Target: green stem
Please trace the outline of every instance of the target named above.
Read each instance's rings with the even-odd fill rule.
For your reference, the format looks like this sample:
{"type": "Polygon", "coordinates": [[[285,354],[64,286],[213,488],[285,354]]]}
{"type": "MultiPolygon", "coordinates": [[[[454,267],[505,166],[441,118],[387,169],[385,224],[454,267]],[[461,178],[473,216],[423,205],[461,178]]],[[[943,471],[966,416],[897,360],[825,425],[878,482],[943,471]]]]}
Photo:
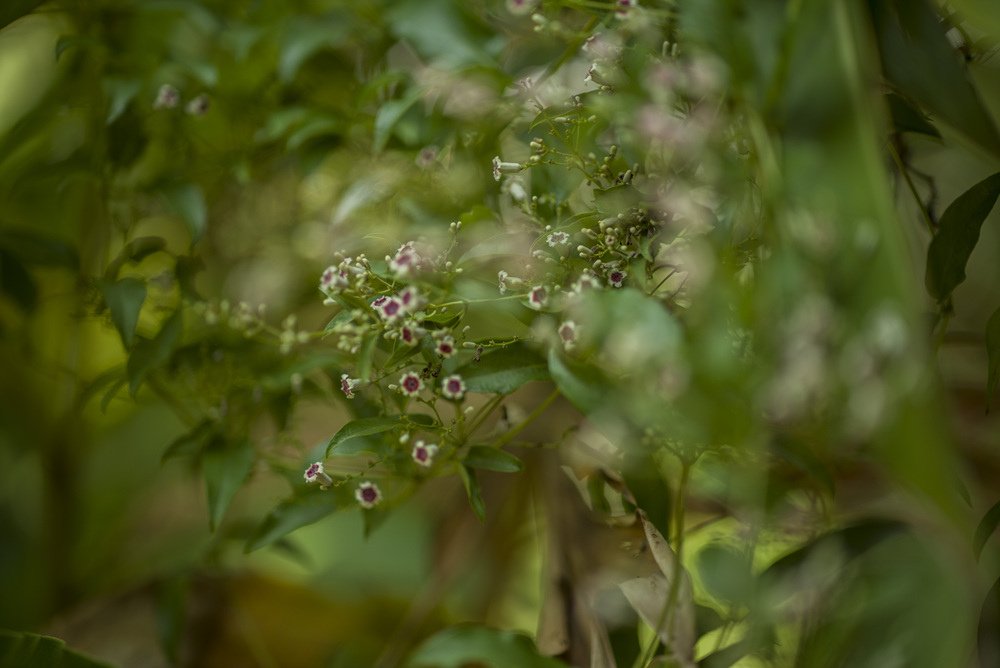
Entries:
{"type": "Polygon", "coordinates": [[[428,305],[427,310],[438,309],[459,305],[464,305],[480,303],[488,303],[516,299],[523,299],[527,298],[528,294],[515,294],[501,297],[481,299],[475,299],[467,300],[463,299],[437,304],[432,304],[428,305]]]}
{"type": "Polygon", "coordinates": [[[506,395],[501,394],[496,396],[483,405],[475,416],[471,420],[466,433],[471,436],[482,423],[500,404],[506,395]]]}

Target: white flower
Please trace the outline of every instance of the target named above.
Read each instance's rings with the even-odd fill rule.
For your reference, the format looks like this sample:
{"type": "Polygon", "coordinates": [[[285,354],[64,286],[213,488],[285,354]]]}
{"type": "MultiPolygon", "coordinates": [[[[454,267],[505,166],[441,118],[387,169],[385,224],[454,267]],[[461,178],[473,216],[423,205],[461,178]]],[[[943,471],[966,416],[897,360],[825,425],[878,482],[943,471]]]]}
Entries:
{"type": "Polygon", "coordinates": [[[547,304],[549,295],[548,290],[543,286],[535,286],[530,291],[528,297],[529,305],[534,309],[539,310],[547,304]]]}
{"type": "Polygon", "coordinates": [[[390,297],[382,301],[377,308],[382,318],[388,322],[393,322],[401,317],[404,313],[402,304],[398,298],[390,297]]]}
{"type": "Polygon", "coordinates": [[[546,239],[548,246],[553,247],[569,243],[570,237],[566,232],[558,231],[550,233],[546,239]]]}
{"type": "Polygon", "coordinates": [[[414,445],[411,455],[414,462],[419,465],[425,467],[429,467],[433,464],[433,459],[438,449],[437,444],[426,444],[421,440],[417,440],[414,445]]]}
{"type": "Polygon", "coordinates": [[[202,94],[189,101],[186,107],[186,111],[189,115],[200,116],[205,114],[208,112],[210,105],[210,101],[207,95],[202,94]]]}
{"type": "Polygon", "coordinates": [[[560,340],[566,350],[570,350],[575,346],[577,339],[577,326],[575,322],[571,320],[569,320],[562,323],[557,330],[560,340]]]}
{"type": "Polygon", "coordinates": [[[353,379],[348,376],[349,375],[345,373],[341,375],[340,387],[346,398],[350,399],[355,397],[354,390],[361,383],[360,379],[353,379]]]}
{"type": "Polygon", "coordinates": [[[423,389],[424,385],[423,381],[417,373],[413,372],[407,372],[400,378],[399,385],[399,389],[401,393],[407,396],[415,396],[423,389]]]}
{"type": "Polygon", "coordinates": [[[443,395],[449,399],[458,400],[462,398],[466,390],[465,384],[460,375],[454,374],[443,379],[441,383],[441,390],[443,395]]]}
{"type": "Polygon", "coordinates": [[[376,484],[368,481],[365,481],[360,483],[355,491],[355,496],[360,506],[367,509],[371,509],[380,503],[382,499],[382,494],[376,484]]]}
{"type": "Polygon", "coordinates": [[[325,473],[323,465],[321,462],[314,462],[308,466],[304,473],[305,482],[310,484],[319,481],[322,486],[328,486],[334,481],[325,473]]]}
{"type": "Polygon", "coordinates": [[[175,87],[169,84],[163,84],[159,89],[153,105],[154,109],[167,109],[174,108],[180,103],[180,93],[175,87]]]}
{"type": "Polygon", "coordinates": [[[441,337],[436,346],[436,351],[439,356],[443,358],[449,358],[456,352],[455,345],[455,341],[453,337],[449,335],[441,337]]]}
{"type": "Polygon", "coordinates": [[[627,277],[627,272],[618,269],[614,269],[608,273],[608,278],[609,282],[613,287],[618,288],[622,287],[624,281],[627,277]]]}
{"type": "Polygon", "coordinates": [[[414,242],[408,241],[399,248],[393,258],[389,259],[388,263],[391,271],[398,277],[402,277],[407,276],[415,272],[419,267],[421,263],[421,258],[414,248],[414,242]]]}

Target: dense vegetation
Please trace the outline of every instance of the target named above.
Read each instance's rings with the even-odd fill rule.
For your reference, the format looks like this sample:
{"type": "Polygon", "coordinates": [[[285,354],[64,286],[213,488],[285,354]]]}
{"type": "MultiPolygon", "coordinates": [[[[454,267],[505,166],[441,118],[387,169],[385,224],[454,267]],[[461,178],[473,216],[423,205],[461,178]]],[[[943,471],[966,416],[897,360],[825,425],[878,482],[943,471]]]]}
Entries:
{"type": "Polygon", "coordinates": [[[985,0],[471,0],[202,0],[13,0],[0,7],[0,393],[0,665],[145,666],[636,666],[994,666],[1000,659],[1000,429],[990,403],[1000,377],[1000,249],[994,205],[1000,193],[1000,11],[985,0]]]}

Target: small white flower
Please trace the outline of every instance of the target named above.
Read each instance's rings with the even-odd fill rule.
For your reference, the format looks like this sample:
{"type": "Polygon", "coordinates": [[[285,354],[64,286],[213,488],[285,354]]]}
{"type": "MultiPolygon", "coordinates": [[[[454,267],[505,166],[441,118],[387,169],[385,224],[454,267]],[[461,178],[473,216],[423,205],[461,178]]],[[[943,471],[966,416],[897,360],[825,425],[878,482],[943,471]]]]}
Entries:
{"type": "Polygon", "coordinates": [[[421,440],[417,440],[414,444],[411,455],[414,462],[419,465],[425,467],[431,467],[434,457],[438,449],[437,444],[426,444],[421,440]]]}
{"type": "Polygon", "coordinates": [[[572,292],[579,294],[591,289],[597,289],[601,287],[601,284],[598,278],[589,272],[584,272],[575,282],[572,287],[572,292]]]}
{"type": "Polygon", "coordinates": [[[575,322],[571,320],[569,320],[562,323],[557,330],[560,340],[566,350],[572,349],[575,345],[577,341],[577,326],[575,322]]]}
{"type": "Polygon", "coordinates": [[[328,486],[334,481],[325,473],[323,465],[321,462],[314,462],[308,466],[304,473],[304,480],[309,484],[319,481],[322,486],[328,486]]]}
{"type": "Polygon", "coordinates": [[[341,377],[340,383],[340,387],[346,398],[350,399],[355,397],[354,391],[360,384],[360,379],[354,379],[349,377],[345,372],[341,377]]]}
{"type": "Polygon", "coordinates": [[[627,18],[630,9],[638,6],[638,0],[617,0],[616,3],[617,8],[615,13],[618,18],[627,18]]]}
{"type": "Polygon", "coordinates": [[[189,101],[186,107],[186,112],[190,115],[201,116],[207,113],[210,107],[210,101],[208,95],[202,94],[189,101]]]}
{"type": "Polygon", "coordinates": [[[506,5],[507,9],[511,14],[518,15],[526,15],[532,12],[535,8],[537,4],[537,0],[506,0],[506,5]]]}
{"type": "Polygon", "coordinates": [[[499,156],[495,156],[491,162],[493,178],[497,181],[499,181],[502,174],[511,174],[518,173],[523,170],[524,166],[519,163],[505,162],[501,160],[499,156]]]}
{"type": "Polygon", "coordinates": [[[498,273],[498,285],[499,291],[501,295],[505,294],[508,288],[507,283],[509,276],[508,272],[501,270],[498,273]]]}
{"type": "Polygon", "coordinates": [[[441,383],[441,390],[443,395],[449,399],[458,400],[462,398],[466,390],[465,384],[460,375],[454,374],[443,379],[441,383]]]}
{"type": "Polygon", "coordinates": [[[614,288],[621,288],[627,276],[627,272],[618,269],[614,269],[608,273],[608,278],[609,282],[614,288]]]}
{"type": "Polygon", "coordinates": [[[393,258],[389,259],[389,269],[398,277],[409,276],[417,270],[421,263],[421,258],[414,248],[414,244],[411,240],[400,246],[393,258]]]}
{"type": "Polygon", "coordinates": [[[404,312],[402,304],[396,297],[390,297],[382,301],[377,308],[382,318],[388,322],[393,322],[403,316],[404,312]]]}
{"type": "Polygon", "coordinates": [[[456,350],[454,337],[447,335],[439,339],[436,346],[436,351],[439,356],[443,358],[448,358],[455,354],[456,350]]]}
{"type": "Polygon", "coordinates": [[[535,286],[530,291],[528,297],[529,305],[535,309],[542,309],[548,302],[549,294],[547,289],[543,286],[535,286]]]}
{"type": "Polygon", "coordinates": [[[407,372],[400,378],[399,385],[399,389],[401,393],[407,396],[415,396],[423,389],[424,385],[423,381],[417,373],[413,372],[407,372]]]}
{"type": "Polygon", "coordinates": [[[417,345],[421,336],[425,332],[411,321],[408,321],[400,327],[399,334],[400,341],[406,345],[411,347],[417,345]]]}
{"type": "Polygon", "coordinates": [[[320,290],[324,292],[329,292],[341,288],[347,287],[349,284],[347,273],[345,271],[334,266],[329,266],[323,272],[320,279],[320,290]]]}
{"type": "Polygon", "coordinates": [[[550,233],[546,239],[548,246],[553,247],[569,243],[570,237],[566,232],[558,231],[550,233]]]}
{"type": "Polygon", "coordinates": [[[169,109],[174,108],[180,103],[180,93],[175,87],[169,84],[163,84],[159,89],[153,105],[154,109],[169,109]]]}
{"type": "Polygon", "coordinates": [[[360,506],[367,509],[371,509],[380,503],[382,499],[382,494],[376,484],[369,481],[365,481],[360,483],[355,491],[355,496],[360,506]]]}
{"type": "Polygon", "coordinates": [[[426,299],[422,296],[417,288],[409,285],[396,296],[402,306],[404,312],[411,313],[418,311],[426,304],[426,299]]]}

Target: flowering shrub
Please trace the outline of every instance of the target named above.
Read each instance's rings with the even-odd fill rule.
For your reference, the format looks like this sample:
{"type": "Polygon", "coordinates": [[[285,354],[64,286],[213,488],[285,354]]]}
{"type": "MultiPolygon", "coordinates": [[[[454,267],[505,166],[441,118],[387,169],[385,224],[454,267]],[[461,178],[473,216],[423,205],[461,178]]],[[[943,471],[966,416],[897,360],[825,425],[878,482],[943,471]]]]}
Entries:
{"type": "MultiPolygon", "coordinates": [[[[969,628],[994,577],[966,578],[1000,520],[988,483],[955,465],[967,458],[940,407],[946,392],[967,384],[933,372],[935,351],[972,325],[986,332],[977,408],[987,406],[1000,376],[1000,316],[983,314],[962,290],[980,231],[1000,192],[998,175],[981,180],[936,215],[940,167],[920,151],[946,126],[983,155],[1000,156],[1000,134],[939,23],[958,36],[969,26],[922,3],[611,2],[407,0],[396,3],[319,3],[316,17],[230,2],[77,7],[52,2],[60,90],[2,139],[1,194],[12,219],[73,219],[52,236],[9,225],[0,230],[0,286],[17,317],[2,317],[5,350],[31,349],[41,279],[71,293],[73,310],[117,337],[86,349],[100,369],[52,367],[74,378],[62,424],[101,424],[140,405],[158,405],[185,425],[162,454],[166,471],[181,461],[204,483],[212,546],[197,564],[184,563],[186,588],[236,539],[247,553],[297,553],[297,530],[353,512],[369,535],[417,508],[442,520],[427,585],[371,647],[349,635],[323,650],[341,665],[502,666],[958,665],[967,659],[969,628]],[[447,603],[463,560],[490,571],[479,606],[447,603]],[[974,543],[948,552],[941,543],[965,544],[957,525],[980,521],[974,543]],[[66,201],[38,202],[57,183],[66,201]],[[455,489],[465,505],[434,502],[455,489]],[[516,615],[521,581],[533,592],[516,615]],[[926,297],[915,288],[914,272],[925,274],[926,297]],[[927,248],[918,272],[910,250],[927,248]]],[[[37,455],[52,527],[53,593],[83,591],[59,555],[72,554],[75,473],[89,455],[62,433],[37,455]]],[[[193,641],[178,630],[193,609],[164,594],[162,641],[173,662],[193,641]]],[[[982,656],[998,652],[993,609],[987,606],[980,631],[982,656]]],[[[969,65],[987,67],[982,45],[973,45],[969,65]]],[[[974,458],[996,459],[971,436],[974,458]]],[[[996,425],[977,413],[976,434],[996,425]]]]}

